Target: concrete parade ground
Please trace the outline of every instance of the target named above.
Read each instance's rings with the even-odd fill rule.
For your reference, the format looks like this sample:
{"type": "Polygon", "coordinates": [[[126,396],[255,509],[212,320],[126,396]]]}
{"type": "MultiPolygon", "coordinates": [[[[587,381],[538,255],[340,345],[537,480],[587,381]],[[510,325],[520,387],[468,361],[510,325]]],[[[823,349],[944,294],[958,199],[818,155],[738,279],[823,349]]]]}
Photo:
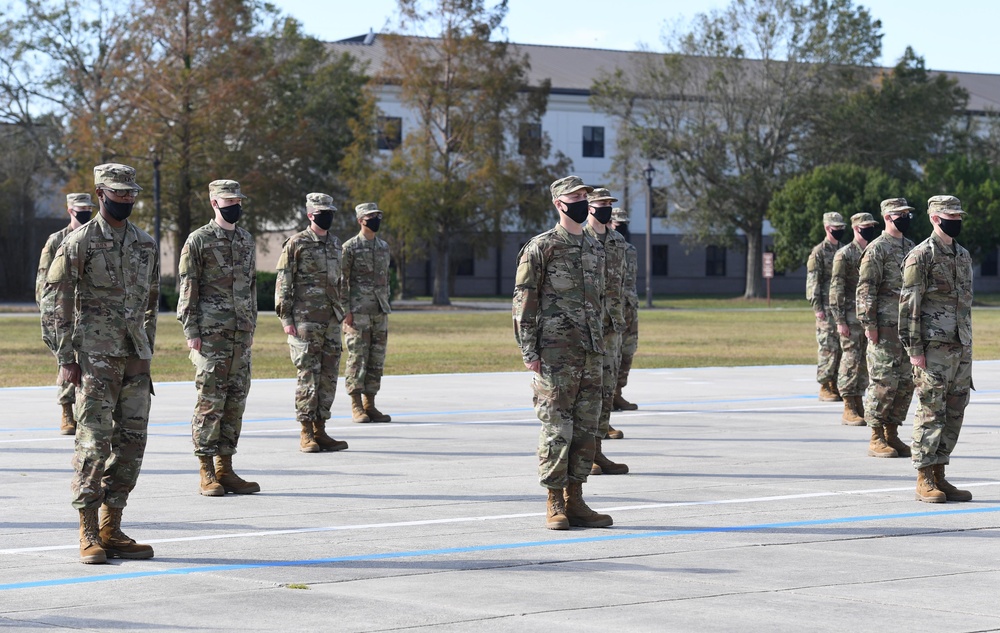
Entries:
{"type": "Polygon", "coordinates": [[[626,439],[604,441],[606,455],[631,467],[628,476],[593,476],[583,489],[590,506],[614,516],[611,529],[545,530],[545,491],[537,484],[535,448],[538,434],[527,373],[387,376],[377,404],[394,418],[391,424],[352,424],[342,387],[335,403],[329,434],[351,444],[345,452],[302,454],[293,413],[294,380],[257,380],[251,389],[235,470],[262,485],[261,494],[212,498],[198,495],[198,463],[192,452],[189,421],[196,395],[192,383],[157,383],[142,474],[123,516],[125,533],[155,547],[155,559],[86,566],[78,562],[77,514],[70,505],[72,438],[59,435],[54,387],[0,389],[0,631],[675,631],[1000,631],[1000,399],[1000,361],[974,363],[975,391],[949,472],[951,482],[974,493],[971,503],[924,504],[914,500],[915,474],[909,460],[867,457],[868,429],[840,424],[841,403],[819,403],[813,366],[635,370],[625,394],[641,409],[612,415],[626,439]]]}

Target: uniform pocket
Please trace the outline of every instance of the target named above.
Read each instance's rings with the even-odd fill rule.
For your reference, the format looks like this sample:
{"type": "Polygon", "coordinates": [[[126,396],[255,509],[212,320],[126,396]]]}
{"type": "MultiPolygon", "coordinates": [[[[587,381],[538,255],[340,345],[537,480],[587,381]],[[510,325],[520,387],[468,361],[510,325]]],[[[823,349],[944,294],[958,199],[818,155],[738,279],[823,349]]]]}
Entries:
{"type": "Polygon", "coordinates": [[[101,250],[97,250],[91,252],[87,259],[86,270],[86,274],[93,286],[99,288],[103,288],[114,287],[117,283],[108,263],[105,251],[101,250]]]}

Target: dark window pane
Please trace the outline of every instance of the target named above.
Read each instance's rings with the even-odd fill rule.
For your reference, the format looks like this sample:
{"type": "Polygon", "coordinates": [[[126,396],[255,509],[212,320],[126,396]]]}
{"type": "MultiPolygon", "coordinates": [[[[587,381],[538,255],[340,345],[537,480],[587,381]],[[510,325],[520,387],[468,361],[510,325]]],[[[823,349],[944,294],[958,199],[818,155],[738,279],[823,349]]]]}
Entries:
{"type": "Polygon", "coordinates": [[[668,245],[664,244],[658,245],[652,245],[652,259],[651,263],[653,276],[668,276],[668,245]]]}
{"type": "Polygon", "coordinates": [[[998,276],[998,249],[993,249],[985,254],[981,266],[981,275],[985,277],[994,277],[998,276]]]}
{"type": "Polygon", "coordinates": [[[707,247],[706,252],[706,276],[726,276],[726,248],[712,245],[707,247]]]}
{"type": "Polygon", "coordinates": [[[541,151],[542,145],[542,131],[541,124],[537,123],[520,123],[519,127],[518,146],[518,152],[522,155],[534,153],[541,151]]]}
{"type": "Polygon", "coordinates": [[[585,157],[604,157],[604,127],[598,126],[583,126],[583,151],[582,155],[585,157]]]}
{"type": "Polygon", "coordinates": [[[401,145],[401,136],[402,121],[401,117],[388,117],[380,116],[378,119],[378,132],[377,147],[381,150],[391,150],[395,149],[401,145]]]}

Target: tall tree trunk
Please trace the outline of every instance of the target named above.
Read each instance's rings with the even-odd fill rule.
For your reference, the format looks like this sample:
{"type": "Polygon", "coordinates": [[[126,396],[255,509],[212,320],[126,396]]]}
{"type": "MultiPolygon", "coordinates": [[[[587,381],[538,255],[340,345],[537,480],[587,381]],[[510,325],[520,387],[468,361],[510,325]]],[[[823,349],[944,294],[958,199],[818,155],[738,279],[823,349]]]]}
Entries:
{"type": "Polygon", "coordinates": [[[746,233],[746,278],[744,299],[759,298],[762,294],[762,227],[758,226],[746,233]]]}
{"type": "Polygon", "coordinates": [[[450,239],[446,229],[440,228],[434,241],[435,247],[433,305],[445,306],[450,305],[449,291],[450,249],[450,239]]]}

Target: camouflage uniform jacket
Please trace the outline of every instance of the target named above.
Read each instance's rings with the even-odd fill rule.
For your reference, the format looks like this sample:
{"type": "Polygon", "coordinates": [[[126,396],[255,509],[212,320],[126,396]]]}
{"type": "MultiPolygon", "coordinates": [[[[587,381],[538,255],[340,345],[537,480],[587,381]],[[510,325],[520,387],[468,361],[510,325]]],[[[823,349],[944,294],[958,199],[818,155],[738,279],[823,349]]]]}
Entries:
{"type": "Polygon", "coordinates": [[[127,222],[120,252],[116,247],[113,229],[100,214],[65,238],[56,254],[47,276],[47,292],[53,292],[53,323],[55,335],[55,352],[60,366],[75,362],[78,353],[123,357],[134,355],[143,360],[152,359],[159,292],[159,259],[156,244],[152,238],[133,224],[127,222]]]}
{"type": "Polygon", "coordinates": [[[290,237],[284,242],[282,252],[277,265],[277,276],[275,292],[275,310],[284,327],[305,323],[328,323],[333,316],[338,323],[344,319],[341,290],[341,246],[337,237],[331,233],[324,236],[317,235],[311,227],[290,237]]]}
{"type": "Polygon", "coordinates": [[[838,246],[825,239],[825,240],[813,248],[807,261],[807,281],[806,294],[814,312],[826,312],[830,307],[829,294],[833,262],[838,246]]]}
{"type": "Polygon", "coordinates": [[[344,243],[342,264],[343,274],[343,295],[346,299],[346,310],[351,313],[368,314],[391,313],[389,298],[389,274],[390,256],[388,244],[376,236],[370,241],[359,233],[344,243]]]}
{"type": "Polygon", "coordinates": [[[868,245],[861,260],[856,298],[858,320],[868,330],[875,330],[879,328],[896,328],[898,323],[900,290],[902,286],[902,275],[903,263],[907,254],[913,249],[915,243],[904,237],[900,239],[884,233],[868,245]]]}
{"type": "Polygon", "coordinates": [[[255,241],[250,233],[238,226],[232,231],[225,230],[213,220],[190,234],[182,250],[179,261],[180,294],[176,313],[187,339],[199,338],[204,334],[212,334],[224,331],[241,331],[254,332],[257,318],[255,241]]]}
{"type": "Polygon", "coordinates": [[[636,311],[639,305],[639,301],[637,291],[637,250],[635,246],[630,243],[626,242],[626,251],[624,281],[624,294],[626,310],[636,311]]]}
{"type": "Polygon", "coordinates": [[[829,300],[830,306],[835,322],[839,325],[853,324],[857,322],[856,305],[856,295],[859,277],[859,267],[865,249],[855,240],[839,250],[834,257],[830,281],[829,300]]]}
{"type": "Polygon", "coordinates": [[[905,260],[899,306],[899,331],[901,341],[910,356],[922,356],[928,340],[972,346],[972,324],[971,319],[973,267],[970,253],[955,241],[950,246],[943,243],[935,233],[909,252],[905,260]]]}
{"type": "MultiPolygon", "coordinates": [[[[613,330],[617,332],[623,332],[625,328],[625,296],[624,283],[626,248],[627,243],[621,235],[612,229],[608,229],[605,234],[606,238],[603,242],[605,252],[604,285],[605,290],[604,299],[604,306],[603,329],[607,332],[613,330]]],[[[601,241],[600,237],[588,223],[584,229],[594,240],[601,241]]]]}
{"type": "Polygon", "coordinates": [[[42,249],[36,276],[35,291],[35,299],[39,309],[41,318],[42,338],[50,350],[54,351],[55,345],[55,336],[52,321],[52,312],[54,300],[54,293],[50,290],[46,293],[46,277],[58,249],[64,240],[73,230],[71,224],[59,231],[50,235],[42,249]]]}
{"type": "Polygon", "coordinates": [[[515,338],[521,348],[525,364],[539,360],[540,349],[551,347],[575,347],[603,354],[604,247],[599,242],[585,233],[581,236],[573,236],[561,224],[533,238],[524,246],[519,254],[512,307],[515,338]]]}

